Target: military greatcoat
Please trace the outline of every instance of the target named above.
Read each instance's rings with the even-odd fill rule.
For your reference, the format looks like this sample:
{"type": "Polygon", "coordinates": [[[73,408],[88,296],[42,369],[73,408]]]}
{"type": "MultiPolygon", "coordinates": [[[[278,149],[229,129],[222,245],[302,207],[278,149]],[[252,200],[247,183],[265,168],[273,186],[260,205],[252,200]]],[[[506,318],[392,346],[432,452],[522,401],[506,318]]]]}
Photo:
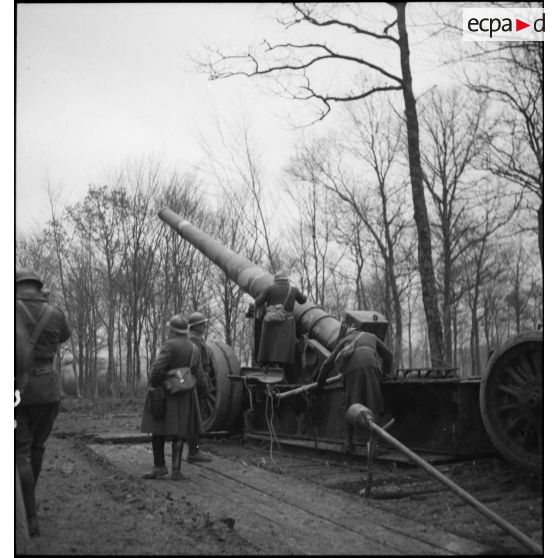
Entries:
{"type": "Polygon", "coordinates": [[[381,373],[389,373],[392,363],[392,355],[388,348],[374,334],[353,330],[337,344],[334,350],[324,363],[317,378],[318,383],[323,385],[326,378],[336,369],[336,360],[341,350],[350,343],[354,341],[355,349],[342,366],[340,371],[343,377],[346,410],[354,403],[360,403],[374,412],[379,417],[384,413],[384,404],[380,384],[381,373]]]}
{"type": "Polygon", "coordinates": [[[200,412],[198,396],[203,397],[207,396],[207,385],[201,369],[199,351],[191,341],[184,334],[169,339],[163,346],[153,365],[149,380],[150,387],[163,386],[168,371],[189,365],[196,380],[197,387],[188,391],[171,394],[166,391],[166,411],[163,417],[154,417],[150,409],[147,397],[144,406],[141,427],[141,432],[151,433],[158,436],[170,436],[185,439],[194,439],[202,430],[202,418],[200,412]]]}
{"type": "Polygon", "coordinates": [[[25,311],[20,305],[16,305],[16,311],[19,315],[18,319],[30,336],[34,330],[36,325],[40,320],[45,307],[50,305],[52,312],[47,323],[36,342],[32,350],[31,359],[28,363],[29,368],[21,403],[22,407],[34,405],[59,402],[61,398],[60,380],[53,368],[53,362],[60,344],[69,339],[70,331],[66,318],[62,310],[49,304],[42,292],[19,294],[15,297],[19,303],[24,303],[25,311]]]}
{"type": "MultiPolygon", "coordinates": [[[[278,363],[293,364],[295,359],[296,325],[292,314],[284,322],[271,324],[264,320],[257,359],[259,363],[278,363]]],[[[284,303],[285,310],[293,312],[295,301],[301,304],[306,303],[306,296],[297,288],[291,285],[288,297],[289,284],[288,279],[276,279],[272,284],[267,286],[255,300],[256,309],[268,307],[272,305],[284,303]]]]}

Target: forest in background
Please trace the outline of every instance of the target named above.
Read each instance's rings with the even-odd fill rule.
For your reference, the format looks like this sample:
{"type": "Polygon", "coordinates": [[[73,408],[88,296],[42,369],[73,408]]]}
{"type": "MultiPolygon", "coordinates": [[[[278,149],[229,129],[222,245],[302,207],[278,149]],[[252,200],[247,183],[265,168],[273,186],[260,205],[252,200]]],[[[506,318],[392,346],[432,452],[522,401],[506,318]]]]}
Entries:
{"type": "MultiPolygon", "coordinates": [[[[410,171],[408,100],[397,90],[409,91],[408,83],[382,87],[358,70],[358,76],[345,84],[349,91],[338,107],[341,125],[325,134],[308,134],[298,144],[280,179],[270,181],[262,154],[246,117],[218,123],[220,141],[203,144],[207,157],[202,169],[180,174],[153,158],[128,162],[101,183],[91,185],[83,199],[70,205],[50,187],[50,220],[43,230],[16,233],[16,266],[33,267],[43,278],[52,302],[66,311],[73,334],[61,350],[58,366],[68,371],[72,393],[88,397],[134,393],[145,384],[149,367],[166,334],[165,322],[176,312],[202,311],[210,320],[210,336],[220,337],[234,348],[243,365],[250,365],[252,324],[244,315],[250,300],[223,273],[157,217],[158,210],[167,206],[225,245],[271,272],[287,269],[291,278],[311,299],[339,319],[347,309],[371,309],[384,314],[391,324],[388,339],[398,367],[431,366],[431,348],[420,273],[425,265],[418,248],[416,191],[410,171]],[[369,94],[354,93],[360,86],[369,94]]],[[[458,86],[434,87],[415,99],[420,145],[421,186],[426,206],[436,298],[435,310],[441,325],[444,365],[458,367],[462,376],[481,376],[489,353],[515,334],[538,327],[542,321],[543,159],[543,43],[498,43],[498,49],[481,46],[475,52],[475,75],[467,74],[458,86]]],[[[306,73],[306,94],[325,103],[324,119],[336,99],[328,99],[306,73]]],[[[319,24],[318,13],[294,10],[295,23],[319,24]]],[[[451,34],[451,25],[441,18],[439,26],[451,34]]],[[[275,76],[281,76],[284,68],[275,66],[275,76]]]]}

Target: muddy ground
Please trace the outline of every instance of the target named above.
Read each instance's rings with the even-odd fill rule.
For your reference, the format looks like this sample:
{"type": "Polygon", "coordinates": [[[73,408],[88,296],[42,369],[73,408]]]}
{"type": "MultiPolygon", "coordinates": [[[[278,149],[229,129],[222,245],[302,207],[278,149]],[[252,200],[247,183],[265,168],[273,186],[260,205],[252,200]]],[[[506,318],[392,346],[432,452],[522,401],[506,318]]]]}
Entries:
{"type": "MultiPolygon", "coordinates": [[[[47,446],[43,470],[37,489],[42,536],[30,540],[26,550],[28,554],[51,555],[242,555],[271,554],[264,525],[254,521],[247,532],[246,521],[235,524],[235,513],[239,518],[243,515],[238,507],[225,511],[226,497],[220,504],[205,500],[206,488],[193,494],[194,484],[203,478],[184,461],[183,472],[191,477],[188,482],[177,483],[164,479],[153,481],[141,479],[141,471],[150,467],[148,445],[135,453],[113,447],[125,457],[118,467],[94,449],[108,433],[131,433],[137,438],[143,400],[137,399],[93,402],[66,398],[47,446]],[[138,456],[128,470],[129,454],[138,456]]],[[[440,530],[440,540],[451,532],[465,538],[458,544],[464,544],[457,553],[522,554],[525,548],[450,494],[420,480],[419,487],[430,496],[368,502],[376,512],[395,513],[396,523],[418,519],[418,523],[411,523],[409,536],[424,540],[426,526],[435,524],[440,530]]],[[[500,513],[542,543],[542,478],[517,474],[505,463],[491,459],[477,463],[478,473],[463,479],[500,513]],[[483,485],[494,483],[494,490],[483,485]]],[[[299,458],[284,456],[280,460],[293,479],[298,476],[303,482],[299,488],[313,494],[312,484],[317,483],[357,494],[363,485],[363,467],[349,464],[329,469],[328,462],[301,462],[299,458]],[[324,478],[319,482],[311,471],[319,471],[324,478]]],[[[217,456],[228,459],[223,466],[231,472],[240,465],[275,471],[271,456],[240,445],[216,439],[202,442],[217,456]]],[[[378,480],[382,483],[413,487],[421,476],[420,471],[393,469],[391,465],[378,469],[378,480]]],[[[454,477],[470,467],[457,464],[446,470],[454,477]]],[[[296,553],[297,545],[285,545],[275,553],[296,553]]],[[[295,482],[282,473],[276,482],[282,485],[295,482]]],[[[223,485],[217,483],[216,499],[227,482],[223,476],[223,485]]],[[[248,512],[251,518],[259,517],[256,507],[248,512]]],[[[216,456],[211,466],[217,466],[219,460],[216,456]]],[[[207,472],[215,482],[215,473],[207,472]]]]}
{"type": "Polygon", "coordinates": [[[28,541],[27,553],[41,555],[192,555],[257,554],[253,545],[239,537],[226,518],[211,517],[200,506],[190,503],[186,495],[175,495],[166,481],[147,481],[125,474],[97,456],[87,448],[88,439],[95,433],[111,431],[138,431],[143,401],[103,402],[96,404],[84,401],[65,399],[47,447],[42,473],[36,491],[39,508],[41,535],[28,541]]]}

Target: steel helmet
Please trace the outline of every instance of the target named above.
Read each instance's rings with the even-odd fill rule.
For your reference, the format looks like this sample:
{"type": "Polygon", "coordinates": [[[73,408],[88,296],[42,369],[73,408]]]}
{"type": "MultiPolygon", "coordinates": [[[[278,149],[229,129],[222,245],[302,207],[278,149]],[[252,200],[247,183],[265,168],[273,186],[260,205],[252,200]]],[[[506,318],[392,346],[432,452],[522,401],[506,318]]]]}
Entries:
{"type": "Polygon", "coordinates": [[[188,332],[188,324],[185,318],[182,315],[178,314],[172,317],[167,324],[167,325],[171,330],[180,335],[186,335],[188,332]]]}
{"type": "Polygon", "coordinates": [[[188,319],[188,326],[191,327],[208,322],[208,320],[204,318],[203,314],[199,312],[193,312],[188,319]]]}
{"type": "Polygon", "coordinates": [[[29,281],[37,283],[40,289],[41,287],[42,289],[43,283],[40,277],[32,269],[28,268],[23,268],[16,270],[15,281],[16,284],[26,281],[29,281]]]}

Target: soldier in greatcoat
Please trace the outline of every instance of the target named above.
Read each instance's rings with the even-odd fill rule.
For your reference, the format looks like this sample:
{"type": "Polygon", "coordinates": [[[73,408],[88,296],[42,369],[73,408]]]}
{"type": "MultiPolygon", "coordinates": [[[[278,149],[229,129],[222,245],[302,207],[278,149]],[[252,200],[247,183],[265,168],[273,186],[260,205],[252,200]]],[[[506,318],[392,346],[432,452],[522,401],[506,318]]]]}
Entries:
{"type": "Polygon", "coordinates": [[[307,298],[297,287],[290,285],[287,273],[282,271],[275,274],[273,283],[268,286],[255,298],[256,314],[260,313],[264,315],[263,325],[261,335],[257,360],[261,364],[276,364],[285,368],[295,362],[296,326],[293,314],[295,301],[301,304],[305,303],[307,298]],[[288,316],[282,323],[269,323],[265,321],[265,313],[271,305],[283,304],[288,316]]]}
{"type": "MultiPolygon", "coordinates": [[[[324,361],[316,379],[319,387],[325,385],[325,381],[334,371],[335,375],[342,372],[346,411],[353,403],[359,403],[370,409],[378,421],[385,412],[380,383],[381,375],[390,375],[393,359],[392,353],[380,339],[372,333],[359,331],[353,328],[348,330],[347,334],[341,338],[328,358],[324,361]]],[[[353,426],[347,421],[347,435],[345,451],[349,453],[354,451],[353,436],[353,426]]]]}
{"type": "Polygon", "coordinates": [[[15,454],[30,536],[38,536],[40,532],[35,499],[35,488],[41,471],[45,446],[60,408],[61,392],[58,375],[54,369],[54,361],[59,345],[70,337],[70,330],[65,316],[62,310],[49,304],[41,290],[43,283],[41,279],[32,269],[18,269],[16,273],[16,327],[25,327],[28,342],[31,346],[27,356],[22,357],[21,347],[17,347],[16,359],[24,358],[26,373],[18,371],[17,388],[22,391],[21,401],[16,408],[15,454]]]}
{"type": "MultiPolygon", "coordinates": [[[[188,317],[189,338],[196,346],[200,352],[201,364],[203,373],[209,390],[211,383],[210,377],[211,363],[208,350],[206,345],[205,338],[206,327],[208,320],[199,312],[194,312],[188,317]]],[[[187,460],[189,463],[200,462],[208,462],[212,459],[204,452],[200,451],[199,446],[199,436],[190,439],[188,443],[188,453],[187,460]]]]}
{"type": "Polygon", "coordinates": [[[169,322],[169,338],[163,346],[154,363],[149,378],[150,387],[162,387],[167,377],[167,372],[183,367],[190,367],[196,381],[196,387],[187,391],[183,391],[173,394],[166,392],[165,411],[163,417],[155,417],[150,406],[148,398],[146,398],[140,431],[151,433],[154,464],[153,470],[142,477],[144,478],[157,478],[169,474],[165,463],[164,446],[166,437],[172,439],[172,468],[171,479],[180,480],[185,478],[181,472],[182,453],[185,440],[197,439],[202,429],[202,421],[198,397],[205,398],[208,394],[207,386],[201,369],[199,352],[195,345],[188,339],[188,323],[182,315],[174,315],[169,322]]]}

